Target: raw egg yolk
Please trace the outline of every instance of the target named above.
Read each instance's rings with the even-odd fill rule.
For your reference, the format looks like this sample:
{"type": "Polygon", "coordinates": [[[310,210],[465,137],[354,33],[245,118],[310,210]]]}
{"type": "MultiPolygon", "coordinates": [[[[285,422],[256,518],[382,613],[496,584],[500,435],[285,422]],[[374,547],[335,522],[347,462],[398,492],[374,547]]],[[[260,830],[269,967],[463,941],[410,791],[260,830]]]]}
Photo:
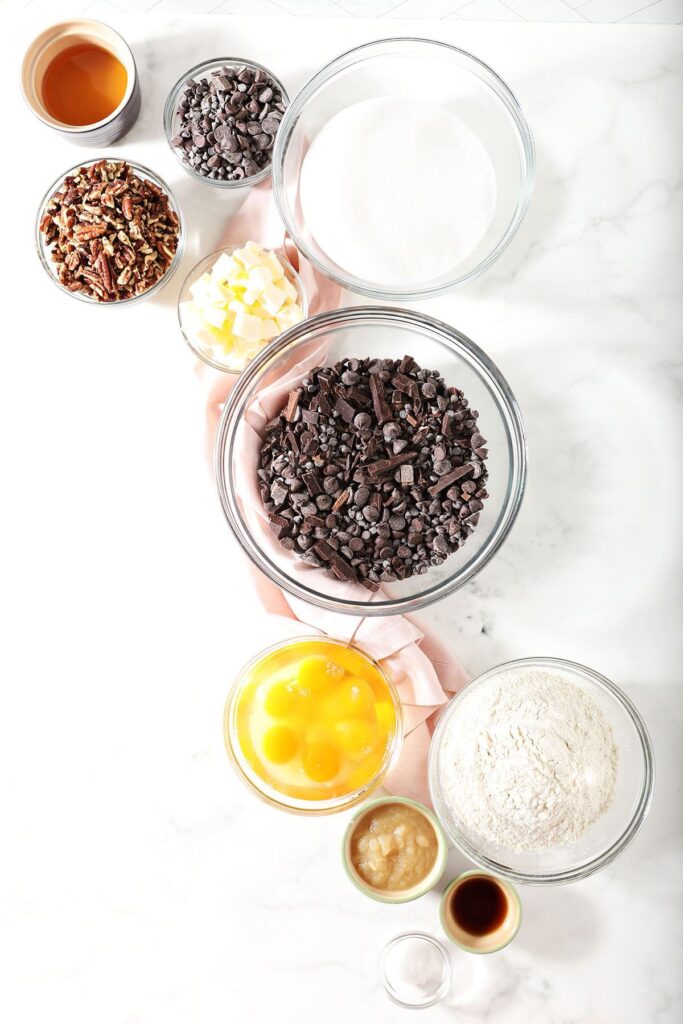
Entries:
{"type": "Polygon", "coordinates": [[[360,719],[353,719],[338,722],[335,727],[335,732],[339,746],[346,755],[353,759],[358,759],[368,753],[372,747],[373,741],[373,731],[369,723],[360,719]]]}
{"type": "Polygon", "coordinates": [[[329,744],[321,742],[312,742],[307,745],[303,754],[303,765],[306,775],[312,780],[318,782],[328,782],[339,772],[339,756],[334,747],[329,744]]]}
{"type": "Polygon", "coordinates": [[[292,684],[281,682],[271,685],[267,692],[264,701],[264,708],[267,713],[273,717],[278,718],[284,718],[292,712],[296,702],[296,694],[292,684]]]}
{"type": "Polygon", "coordinates": [[[293,730],[285,726],[274,726],[267,730],[263,737],[262,747],[264,756],[274,764],[283,764],[291,760],[297,751],[299,745],[297,737],[293,730]]]}
{"type": "Polygon", "coordinates": [[[334,691],[326,702],[326,708],[329,718],[338,721],[356,717],[365,718],[374,718],[374,695],[371,687],[365,680],[358,676],[344,678],[342,683],[335,687],[334,691]]]}
{"type": "Polygon", "coordinates": [[[344,671],[342,667],[324,656],[318,655],[306,656],[299,664],[296,677],[299,688],[306,693],[313,694],[324,690],[343,677],[344,671]]]}

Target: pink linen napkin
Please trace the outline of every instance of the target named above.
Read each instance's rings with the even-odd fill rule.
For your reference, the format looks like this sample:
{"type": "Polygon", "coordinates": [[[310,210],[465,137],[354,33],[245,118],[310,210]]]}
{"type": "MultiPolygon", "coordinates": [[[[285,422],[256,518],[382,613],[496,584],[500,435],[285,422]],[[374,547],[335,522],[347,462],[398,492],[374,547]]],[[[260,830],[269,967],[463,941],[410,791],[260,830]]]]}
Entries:
{"type": "MultiPolygon", "coordinates": [[[[401,699],[404,729],[404,744],[397,764],[384,782],[388,791],[430,803],[427,781],[427,755],[437,713],[455,691],[467,682],[467,674],[454,657],[433,637],[428,636],[406,616],[360,617],[319,609],[280,590],[255,568],[253,578],[261,602],[270,615],[273,628],[282,638],[317,633],[353,642],[380,663],[391,679],[401,699]]],[[[256,482],[256,471],[265,424],[278,413],[291,389],[298,384],[307,371],[324,360],[326,345],[315,344],[287,368],[276,382],[263,389],[258,400],[252,402],[241,425],[240,449],[245,453],[241,461],[245,471],[239,487],[243,514],[267,556],[305,584],[308,573],[319,571],[282,549],[270,530],[256,482]]],[[[340,307],[343,289],[319,275],[285,235],[268,182],[256,187],[230,223],[222,245],[253,239],[273,249],[283,249],[299,274],[308,297],[309,315],[340,307]]],[[[202,364],[199,372],[210,380],[207,407],[207,441],[211,452],[221,409],[236,377],[212,370],[202,364]]],[[[339,595],[371,601],[373,596],[357,584],[336,580],[329,588],[339,595]]]]}

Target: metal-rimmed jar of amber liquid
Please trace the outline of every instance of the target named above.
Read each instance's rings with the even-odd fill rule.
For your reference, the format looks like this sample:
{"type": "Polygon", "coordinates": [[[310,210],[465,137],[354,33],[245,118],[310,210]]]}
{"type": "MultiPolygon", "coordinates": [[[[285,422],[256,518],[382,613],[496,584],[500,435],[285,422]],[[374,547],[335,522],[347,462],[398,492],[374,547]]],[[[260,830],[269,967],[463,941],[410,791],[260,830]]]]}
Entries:
{"type": "Polygon", "coordinates": [[[22,63],[21,81],[24,98],[36,117],[67,140],[82,146],[108,146],[122,137],[132,128],[139,114],[141,101],[138,73],[132,52],[123,38],[109,26],[91,19],[72,19],[51,26],[40,33],[29,46],[22,63]],[[103,51],[121,66],[121,97],[109,112],[102,111],[98,120],[92,123],[77,124],[58,119],[46,95],[46,79],[57,62],[70,50],[80,47],[103,51]]]}

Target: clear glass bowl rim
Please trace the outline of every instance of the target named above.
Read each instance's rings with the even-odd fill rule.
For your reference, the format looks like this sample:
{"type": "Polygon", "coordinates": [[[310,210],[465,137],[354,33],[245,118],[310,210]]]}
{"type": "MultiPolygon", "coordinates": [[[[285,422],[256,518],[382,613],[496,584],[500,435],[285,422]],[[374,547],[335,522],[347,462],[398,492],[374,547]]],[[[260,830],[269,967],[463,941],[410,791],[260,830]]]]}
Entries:
{"type": "Polygon", "coordinates": [[[280,90],[287,109],[290,102],[288,94],[279,78],[267,67],[254,60],[235,57],[220,57],[202,61],[191,68],[177,80],[167,95],[163,111],[163,130],[167,142],[176,159],[187,173],[196,180],[213,187],[229,189],[241,188],[254,185],[264,180],[271,174],[274,157],[274,145],[272,150],[270,163],[257,174],[237,181],[222,181],[208,178],[198,173],[183,160],[171,144],[173,119],[181,89],[189,78],[205,75],[212,68],[223,65],[245,67],[265,72],[280,90]]]}
{"type": "Polygon", "coordinates": [[[467,51],[448,43],[423,37],[401,36],[374,40],[352,48],[339,55],[320,69],[302,88],[287,107],[276,138],[272,160],[273,192],[279,214],[296,246],[318,271],[348,290],[382,301],[412,301],[438,295],[479,276],[487,270],[508,246],[520,226],[533,195],[535,172],[535,148],[532,134],[517,98],[504,80],[486,63],[467,51]],[[523,178],[514,214],[503,235],[488,255],[472,270],[448,281],[427,287],[407,288],[393,288],[373,286],[354,277],[336,271],[318,259],[290,221],[286,199],[283,172],[285,150],[296,121],[315,92],[341,69],[362,61],[370,50],[387,45],[422,44],[447,50],[474,64],[479,71],[479,75],[491,88],[507,109],[518,131],[524,157],[523,178]]]}
{"type": "MultiPolygon", "coordinates": [[[[213,259],[217,259],[222,253],[232,253],[237,249],[242,248],[246,245],[245,241],[232,242],[209,253],[197,261],[185,277],[180,289],[177,305],[177,314],[179,327],[184,338],[192,352],[205,363],[222,372],[232,376],[238,376],[244,371],[230,369],[205,353],[192,343],[186,332],[182,321],[181,308],[182,297],[186,287],[201,265],[213,259]]],[[[266,250],[275,254],[287,272],[297,290],[303,313],[302,320],[306,320],[308,313],[308,298],[299,275],[286,256],[283,248],[274,249],[268,246],[261,246],[266,250]]]]}
{"type": "Polygon", "coordinates": [[[176,271],[182,259],[185,246],[185,225],[182,210],[173,192],[162,178],[145,165],[116,154],[100,156],[95,159],[81,161],[59,175],[45,193],[38,207],[35,232],[35,245],[42,266],[59,291],[88,305],[99,306],[107,308],[129,306],[149,298],[166,285],[176,271]],[[79,292],[71,292],[58,280],[52,269],[52,261],[49,256],[51,250],[45,244],[40,227],[48,201],[67,177],[84,167],[89,167],[102,161],[125,163],[139,176],[148,178],[166,193],[171,207],[178,218],[178,237],[176,251],[171,262],[162,276],[152,287],[141,293],[127,298],[108,302],[99,302],[79,292]]]}
{"type": "Polygon", "coordinates": [[[292,595],[318,607],[333,611],[370,617],[418,611],[454,592],[475,576],[490,560],[502,545],[515,522],[524,495],[527,472],[526,438],[521,414],[509,385],[488,356],[473,342],[455,328],[426,314],[394,307],[376,306],[356,306],[319,314],[302,322],[272,341],[247,367],[238,377],[221,413],[214,449],[214,472],[221,505],[228,524],[246,555],[272,582],[292,595]],[[294,581],[261,553],[244,525],[231,481],[235,428],[242,416],[251,386],[262,370],[289,346],[298,343],[313,331],[326,330],[374,320],[421,328],[437,334],[452,347],[465,349],[499,401],[513,449],[503,520],[465,570],[415,595],[376,601],[362,602],[330,597],[294,581]],[[226,473],[226,447],[228,468],[226,473]]]}
{"type": "Polygon", "coordinates": [[[401,701],[391,679],[375,659],[356,644],[319,634],[315,636],[298,636],[279,641],[258,652],[238,671],[230,688],[224,709],[223,728],[226,749],[236,773],[249,790],[271,806],[302,816],[319,816],[347,810],[355,806],[375,791],[395,764],[401,752],[404,737],[401,701]],[[280,793],[262,780],[256,781],[255,773],[247,771],[240,756],[239,743],[234,729],[233,714],[239,694],[252,668],[262,659],[274,652],[297,644],[319,642],[354,650],[367,660],[380,675],[386,684],[394,706],[396,717],[396,727],[390,748],[376,775],[363,786],[349,794],[323,801],[307,801],[280,793]]]}
{"type": "Polygon", "coordinates": [[[435,812],[451,842],[480,868],[513,882],[532,885],[564,884],[585,878],[612,862],[630,843],[641,828],[650,806],[654,789],[655,771],[654,754],[651,739],[641,715],[631,700],[617,685],[596,671],[582,664],[565,659],[546,656],[531,656],[502,663],[473,678],[445,707],[439,719],[430,744],[428,767],[429,790],[435,812]],[[568,869],[540,874],[513,869],[482,854],[449,820],[440,791],[437,769],[437,753],[444,730],[461,695],[499,673],[514,667],[544,668],[571,671],[587,677],[613,697],[630,719],[640,742],[643,758],[643,786],[638,802],[629,822],[620,836],[602,853],[587,862],[568,869]]]}

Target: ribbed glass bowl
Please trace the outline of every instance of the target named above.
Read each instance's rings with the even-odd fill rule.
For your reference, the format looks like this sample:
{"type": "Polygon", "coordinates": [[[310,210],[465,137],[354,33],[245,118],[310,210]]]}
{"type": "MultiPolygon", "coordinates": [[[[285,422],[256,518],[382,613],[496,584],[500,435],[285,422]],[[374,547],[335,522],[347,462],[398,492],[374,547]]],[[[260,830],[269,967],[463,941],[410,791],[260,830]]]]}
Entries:
{"type": "MultiPolygon", "coordinates": [[[[297,247],[322,273],[354,292],[385,301],[410,300],[435,295],[478,276],[492,264],[509,244],[523,219],[533,191],[535,161],[532,135],[516,98],[498,74],[472,54],[436,40],[413,38],[392,38],[364,44],[339,56],[316,74],[289,104],[276,139],[272,164],[274,196],[282,219],[297,247]],[[306,152],[321,129],[339,112],[363,100],[392,97],[415,99],[417,83],[429,83],[430,102],[446,108],[468,126],[483,144],[493,167],[497,188],[497,198],[492,220],[483,238],[466,258],[436,279],[392,286],[361,278],[336,263],[317,243],[304,220],[300,199],[300,176],[306,152]]],[[[403,211],[399,208],[395,216],[400,219],[403,211]]]]}
{"type": "Polygon", "coordinates": [[[36,249],[42,265],[49,277],[61,292],[81,302],[96,306],[111,307],[131,306],[155,295],[169,282],[182,260],[185,244],[185,227],[181,209],[171,189],[159,176],[143,165],[121,157],[113,156],[101,156],[94,160],[82,161],[59,175],[46,192],[38,208],[35,230],[35,239],[36,249]],[[106,302],[98,301],[82,292],[71,291],[62,284],[57,277],[56,266],[50,255],[53,247],[47,245],[40,227],[48,202],[59,189],[66,177],[73,175],[82,167],[87,168],[104,159],[110,162],[126,162],[138,177],[146,178],[166,193],[170,207],[178,218],[178,238],[176,251],[165,272],[154,285],[145,291],[132,297],[106,302]]]}
{"type": "Polygon", "coordinates": [[[171,140],[178,135],[182,123],[178,113],[178,106],[183,92],[189,79],[201,80],[209,78],[222,67],[245,67],[251,70],[264,72],[276,85],[282,95],[284,104],[289,104],[287,92],[279,79],[266,67],[254,61],[236,57],[211,58],[192,67],[177,81],[168,94],[163,111],[163,122],[164,134],[169,147],[186,173],[196,180],[219,189],[237,189],[257,184],[271,175],[272,160],[256,174],[237,180],[230,181],[210,178],[199,173],[183,159],[179,149],[171,145],[171,140]]]}
{"type": "Polygon", "coordinates": [[[403,731],[401,703],[390,679],[380,666],[368,655],[351,644],[325,637],[325,645],[355,650],[382,676],[395,712],[395,727],[378,771],[360,787],[345,794],[327,799],[311,800],[295,797],[283,792],[264,780],[251,765],[242,748],[237,722],[239,699],[243,689],[247,684],[254,669],[264,658],[279,651],[290,649],[294,646],[322,640],[320,635],[314,637],[299,637],[280,642],[260,652],[241,669],[232,686],[225,706],[224,717],[224,739],[227,751],[235,771],[248,788],[265,802],[278,809],[305,816],[318,816],[342,811],[352,808],[372,794],[380,785],[399,757],[403,741],[403,731]]]}
{"type": "MultiPolygon", "coordinates": [[[[585,666],[557,658],[533,657],[500,665],[474,679],[450,701],[439,720],[431,742],[429,758],[429,786],[434,809],[449,838],[465,855],[487,871],[519,883],[539,885],[566,883],[587,877],[613,861],[628,845],[641,827],[650,805],[654,786],[654,759],[651,741],[641,716],[629,698],[611,681],[585,666]],[[500,675],[516,670],[536,669],[560,675],[579,687],[595,701],[611,726],[618,751],[617,777],[613,801],[606,813],[596,821],[579,840],[539,852],[519,852],[492,843],[476,833],[454,814],[447,801],[441,781],[442,771],[447,767],[452,773],[453,765],[444,765],[442,754],[443,737],[451,722],[455,722],[464,702],[472,698],[478,688],[500,675]]],[[[453,777],[457,785],[457,771],[453,777]]]]}
{"type": "Polygon", "coordinates": [[[288,330],[259,354],[239,376],[222,411],[215,444],[214,465],[220,500],[229,526],[249,558],[274,583],[293,596],[330,611],[377,616],[416,611],[445,597],[473,578],[490,561],[505,540],[519,511],[526,481],[526,445],[521,415],[507,382],[486,354],[455,328],[417,312],[385,307],[356,307],[318,315],[288,330]],[[285,403],[289,389],[278,382],[307,356],[311,365],[328,365],[344,357],[401,359],[406,353],[414,356],[422,367],[441,372],[447,385],[461,387],[472,408],[479,411],[478,426],[488,443],[488,496],[478,524],[461,549],[422,575],[386,584],[374,595],[360,585],[343,583],[326,575],[323,569],[310,566],[275,542],[257,492],[258,447],[246,419],[247,409],[270,388],[278,393],[277,401],[271,398],[268,416],[275,415],[285,403]],[[250,492],[256,507],[244,505],[250,492]]]}

